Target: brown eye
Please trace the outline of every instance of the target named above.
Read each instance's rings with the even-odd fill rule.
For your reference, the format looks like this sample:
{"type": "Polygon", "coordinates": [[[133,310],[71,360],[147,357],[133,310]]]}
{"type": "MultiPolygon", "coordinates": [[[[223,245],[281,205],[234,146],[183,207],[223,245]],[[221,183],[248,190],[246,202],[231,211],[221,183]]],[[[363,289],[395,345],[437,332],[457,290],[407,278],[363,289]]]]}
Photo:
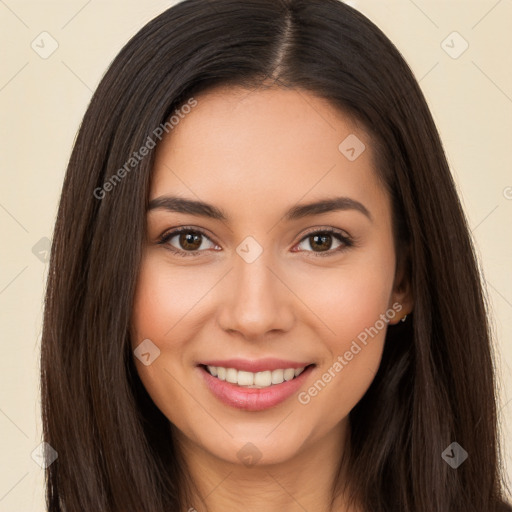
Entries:
{"type": "Polygon", "coordinates": [[[310,245],[313,249],[317,248],[321,251],[326,251],[330,249],[332,245],[333,237],[329,234],[324,234],[320,235],[311,235],[308,237],[310,245]]]}
{"type": "Polygon", "coordinates": [[[177,235],[178,237],[179,245],[185,250],[190,250],[199,249],[203,240],[201,240],[202,234],[187,232],[177,235]]]}
{"type": "Polygon", "coordinates": [[[167,245],[170,250],[180,256],[194,256],[199,255],[204,250],[215,247],[215,245],[205,234],[200,231],[188,228],[179,228],[165,234],[163,236],[158,243],[163,245],[167,245]],[[205,245],[205,241],[209,242],[211,246],[205,245]]]}
{"type": "Polygon", "coordinates": [[[319,231],[310,233],[302,239],[298,246],[302,250],[306,250],[306,252],[312,252],[322,256],[340,252],[353,245],[352,241],[349,237],[345,236],[338,232],[331,229],[319,231]],[[308,246],[311,250],[306,249],[305,246],[308,246]]]}

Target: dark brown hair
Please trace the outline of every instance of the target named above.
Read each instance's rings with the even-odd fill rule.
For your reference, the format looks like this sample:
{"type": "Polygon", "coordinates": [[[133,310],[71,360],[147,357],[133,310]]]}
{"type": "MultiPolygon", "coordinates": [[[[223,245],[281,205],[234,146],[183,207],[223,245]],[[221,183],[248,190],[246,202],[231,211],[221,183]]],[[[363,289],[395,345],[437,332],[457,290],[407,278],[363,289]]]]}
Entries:
{"type": "MultiPolygon", "coordinates": [[[[172,113],[194,95],[222,84],[254,88],[267,84],[310,91],[358,121],[370,134],[377,159],[377,173],[392,198],[397,268],[404,269],[414,295],[414,311],[405,322],[388,329],[381,367],[367,392],[350,414],[351,434],[348,447],[348,485],[355,501],[371,512],[492,512],[509,509],[503,504],[491,338],[479,268],[467,224],[433,119],[412,72],[390,40],[362,14],[336,0],[187,0],[172,7],[143,27],[124,47],[109,68],[93,96],[76,139],[65,178],[54,233],[45,306],[41,360],[43,437],[58,453],[58,459],[45,470],[48,512],[155,512],[187,510],[188,475],[172,434],[172,426],[151,400],[138,377],[130,345],[130,326],[135,285],[145,236],[145,218],[154,152],[138,162],[135,168],[100,198],[98,192],[172,113]],[[454,441],[468,452],[469,458],[455,470],[440,455],[454,441]]],[[[338,479],[332,497],[343,487],[338,479]]]]}

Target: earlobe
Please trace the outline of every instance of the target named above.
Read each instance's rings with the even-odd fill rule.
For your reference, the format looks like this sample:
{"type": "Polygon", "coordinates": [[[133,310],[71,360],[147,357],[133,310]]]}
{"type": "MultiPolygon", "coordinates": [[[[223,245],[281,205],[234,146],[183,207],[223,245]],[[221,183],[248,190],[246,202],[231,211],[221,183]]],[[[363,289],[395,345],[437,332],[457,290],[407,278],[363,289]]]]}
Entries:
{"type": "Polygon", "coordinates": [[[392,325],[394,325],[400,322],[405,322],[413,310],[413,303],[412,294],[409,285],[405,291],[399,292],[393,294],[391,304],[400,304],[401,309],[397,310],[397,313],[395,317],[388,322],[392,325]]]}
{"type": "Polygon", "coordinates": [[[412,313],[414,305],[413,292],[410,277],[404,270],[408,267],[407,263],[411,260],[408,259],[409,253],[405,259],[406,264],[402,264],[396,274],[393,293],[392,296],[391,304],[399,303],[402,307],[397,313],[396,317],[388,322],[393,325],[399,322],[405,322],[408,316],[412,313]]]}

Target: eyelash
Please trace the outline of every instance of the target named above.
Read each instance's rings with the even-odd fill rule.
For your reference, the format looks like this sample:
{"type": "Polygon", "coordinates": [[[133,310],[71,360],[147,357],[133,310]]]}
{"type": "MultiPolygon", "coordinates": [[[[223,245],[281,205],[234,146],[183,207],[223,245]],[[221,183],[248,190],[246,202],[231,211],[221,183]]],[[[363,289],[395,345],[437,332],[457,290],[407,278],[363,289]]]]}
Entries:
{"type": "MultiPolygon", "coordinates": [[[[325,228],[316,230],[306,233],[296,246],[301,243],[306,239],[312,235],[327,234],[331,235],[339,241],[343,243],[343,245],[335,249],[330,249],[324,252],[306,251],[294,251],[297,252],[312,252],[315,256],[313,257],[323,257],[330,256],[336,253],[342,252],[355,245],[355,240],[352,238],[342,234],[341,232],[332,228],[325,228]]],[[[157,243],[161,245],[166,245],[175,236],[184,232],[202,235],[211,241],[209,236],[199,228],[192,228],[184,226],[165,233],[160,237],[157,243]]],[[[182,257],[193,257],[200,256],[202,251],[184,251],[172,246],[169,244],[167,248],[176,255],[182,257]]]]}

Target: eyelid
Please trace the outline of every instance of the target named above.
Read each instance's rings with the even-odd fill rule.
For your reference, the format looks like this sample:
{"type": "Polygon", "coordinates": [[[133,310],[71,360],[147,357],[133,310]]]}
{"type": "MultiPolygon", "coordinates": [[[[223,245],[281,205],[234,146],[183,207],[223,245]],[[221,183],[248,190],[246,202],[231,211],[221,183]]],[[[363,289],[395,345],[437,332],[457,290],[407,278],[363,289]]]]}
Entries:
{"type": "Polygon", "coordinates": [[[201,234],[211,240],[211,236],[207,234],[205,230],[202,228],[191,226],[180,226],[168,229],[158,237],[158,241],[160,242],[165,239],[167,239],[172,235],[174,236],[182,232],[196,232],[201,234]]]}
{"type": "Polygon", "coordinates": [[[308,228],[305,233],[303,233],[299,241],[299,242],[308,236],[312,234],[319,233],[332,233],[337,234],[347,239],[352,240],[352,238],[346,231],[336,228],[329,226],[313,226],[312,228],[308,228]]]}

